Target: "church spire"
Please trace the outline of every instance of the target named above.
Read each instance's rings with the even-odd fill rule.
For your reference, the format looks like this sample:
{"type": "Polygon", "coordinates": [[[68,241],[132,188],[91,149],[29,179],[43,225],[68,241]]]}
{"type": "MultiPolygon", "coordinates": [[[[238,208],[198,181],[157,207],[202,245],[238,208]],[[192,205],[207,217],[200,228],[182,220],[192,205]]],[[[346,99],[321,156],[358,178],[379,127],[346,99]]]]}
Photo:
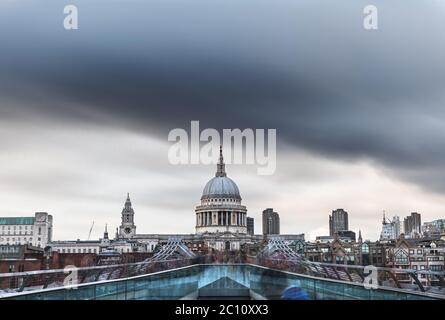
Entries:
{"type": "Polygon", "coordinates": [[[359,228],[359,233],[358,242],[361,243],[363,242],[362,235],[361,236],[361,231],[359,228]]]}
{"type": "Polygon", "coordinates": [[[125,208],[131,208],[132,206],[129,193],[127,193],[127,198],[125,204],[125,208]]]}
{"type": "Polygon", "coordinates": [[[217,165],[217,168],[216,177],[226,177],[225,166],[224,160],[223,157],[222,146],[220,146],[220,154],[219,161],[217,165]]]}
{"type": "Polygon", "coordinates": [[[134,211],[132,207],[132,202],[131,202],[129,193],[127,193],[127,197],[125,202],[124,207],[122,211],[122,214],[127,214],[129,213],[134,214],[134,211]]]}
{"type": "Polygon", "coordinates": [[[105,226],[104,237],[104,239],[108,240],[109,239],[107,227],[107,223],[105,226]]]}

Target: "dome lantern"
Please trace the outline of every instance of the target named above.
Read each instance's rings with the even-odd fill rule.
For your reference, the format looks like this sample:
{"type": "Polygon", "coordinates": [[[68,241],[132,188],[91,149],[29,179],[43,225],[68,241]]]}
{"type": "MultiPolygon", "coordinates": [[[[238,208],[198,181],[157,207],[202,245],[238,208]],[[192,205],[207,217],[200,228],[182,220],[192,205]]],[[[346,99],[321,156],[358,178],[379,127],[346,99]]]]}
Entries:
{"type": "Polygon", "coordinates": [[[216,177],[226,177],[225,167],[224,158],[223,160],[222,146],[220,146],[220,154],[219,161],[217,165],[217,168],[216,177]]]}
{"type": "Polygon", "coordinates": [[[219,161],[217,165],[217,171],[215,177],[210,180],[206,185],[203,191],[202,195],[201,200],[205,200],[215,198],[215,199],[224,198],[230,198],[232,199],[241,200],[240,192],[237,185],[232,179],[228,178],[225,169],[225,165],[222,152],[222,145],[220,148],[220,154],[219,161]]]}

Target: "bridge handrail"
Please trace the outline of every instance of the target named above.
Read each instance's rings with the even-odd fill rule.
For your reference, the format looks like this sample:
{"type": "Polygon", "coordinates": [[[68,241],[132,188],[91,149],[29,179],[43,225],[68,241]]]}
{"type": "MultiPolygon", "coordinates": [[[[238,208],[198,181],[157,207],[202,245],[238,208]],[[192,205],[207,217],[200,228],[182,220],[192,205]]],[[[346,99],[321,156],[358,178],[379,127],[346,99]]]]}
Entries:
{"type": "MultiPolygon", "coordinates": [[[[158,263],[173,262],[177,262],[179,259],[167,259],[169,260],[146,261],[131,263],[124,264],[104,265],[100,266],[82,267],[75,267],[77,271],[84,271],[104,269],[108,269],[125,267],[141,265],[149,264],[154,262],[158,263]]],[[[45,274],[59,273],[63,273],[71,269],[69,267],[64,269],[54,269],[44,270],[28,271],[22,272],[4,273],[0,273],[0,278],[15,277],[20,277],[45,274]]],[[[192,260],[190,259],[183,259],[186,260],[192,260]]]]}
{"type": "MultiPolygon", "coordinates": [[[[408,269],[403,269],[386,267],[374,266],[377,269],[383,271],[387,271],[395,273],[408,273],[427,274],[432,275],[445,276],[445,272],[435,271],[424,270],[408,269]]],[[[343,268],[359,269],[363,269],[367,267],[368,266],[360,265],[338,264],[331,263],[317,262],[310,262],[311,264],[319,266],[325,266],[343,268]]],[[[289,261],[291,262],[294,260],[290,259],[270,258],[266,258],[269,260],[285,261],[289,261]]],[[[307,262],[309,261],[304,261],[307,262]]]]}
{"type": "MultiPolygon", "coordinates": [[[[0,300],[4,298],[8,298],[16,296],[21,296],[63,290],[68,290],[70,288],[104,284],[105,283],[118,282],[150,276],[160,274],[172,272],[189,268],[204,266],[223,266],[232,265],[236,266],[240,265],[245,266],[251,266],[263,269],[272,270],[288,274],[296,275],[296,276],[324,281],[347,284],[358,286],[359,284],[343,280],[329,279],[325,279],[308,275],[304,275],[289,271],[276,269],[252,263],[236,263],[218,264],[199,263],[177,268],[159,271],[147,274],[118,279],[104,280],[89,283],[85,283],[71,286],[53,288],[41,289],[31,291],[1,294],[0,295],[0,300]]],[[[440,299],[445,299],[445,295],[431,292],[424,292],[412,291],[405,289],[396,288],[383,286],[379,286],[378,290],[401,292],[402,293],[418,296],[425,296],[440,299]]]]}

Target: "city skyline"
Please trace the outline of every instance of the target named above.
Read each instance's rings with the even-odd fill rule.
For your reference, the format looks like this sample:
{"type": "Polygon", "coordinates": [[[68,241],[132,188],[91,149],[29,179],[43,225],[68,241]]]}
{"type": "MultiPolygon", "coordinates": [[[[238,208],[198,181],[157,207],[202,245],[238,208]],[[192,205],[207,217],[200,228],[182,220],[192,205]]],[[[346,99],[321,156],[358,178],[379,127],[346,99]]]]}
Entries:
{"type": "MultiPolygon", "coordinates": [[[[326,221],[327,227],[324,225],[320,226],[317,230],[321,230],[319,234],[313,233],[308,233],[303,230],[293,230],[286,226],[286,220],[282,225],[284,230],[288,230],[281,233],[285,234],[289,234],[304,233],[307,241],[314,241],[316,236],[321,236],[329,234],[329,223],[326,221]],[[323,233],[325,228],[328,232],[323,233]]],[[[174,231],[171,231],[172,229],[160,230],[152,230],[151,234],[152,233],[168,234],[171,233],[181,233],[186,234],[195,232],[193,230],[189,231],[184,229],[173,229],[174,231]]],[[[248,214],[250,217],[255,219],[255,229],[261,231],[262,231],[262,214],[265,212],[261,212],[258,214],[248,214]]],[[[102,223],[94,219],[94,216],[90,216],[96,227],[92,232],[93,236],[97,234],[99,239],[103,234],[102,223]]],[[[116,226],[107,222],[110,220],[119,220],[114,216],[112,217],[110,216],[111,219],[105,219],[104,226],[108,225],[110,228],[109,230],[112,238],[114,234],[114,231],[121,222],[117,222],[116,226]]],[[[146,231],[146,225],[142,222],[143,223],[138,223],[138,215],[136,211],[135,218],[135,223],[143,233],[150,233],[146,231]]],[[[54,240],[66,240],[83,239],[82,236],[59,238],[56,236],[54,240]]],[[[351,226],[350,230],[358,232],[358,230],[365,234],[369,231],[364,227],[356,229],[351,226]]],[[[369,240],[374,241],[379,239],[379,237],[373,238],[364,236],[364,240],[369,240]]],[[[402,217],[407,216],[415,211],[412,211],[407,214],[394,214],[394,216],[398,216],[402,217]]],[[[441,219],[441,217],[434,217],[431,219],[427,219],[425,222],[441,219]]],[[[376,223],[379,234],[381,230],[381,225],[379,221],[378,223],[376,223]]],[[[143,222],[146,218],[142,213],[141,217],[143,222]]],[[[340,208],[336,209],[331,209],[332,212],[343,209],[340,208]]],[[[90,223],[83,226],[90,228],[91,227],[90,223]]],[[[384,209],[382,214],[386,215],[387,213],[384,209]]],[[[326,220],[331,212],[326,215],[326,220]]],[[[127,193],[127,197],[130,195],[127,193]]],[[[57,213],[56,215],[56,221],[57,219],[57,213]]],[[[262,232],[256,232],[259,234],[262,232]]],[[[402,231],[403,234],[403,228],[402,231]]]]}
{"type": "Polygon", "coordinates": [[[422,213],[422,222],[443,218],[445,212],[444,121],[445,45],[437,41],[442,35],[444,4],[437,1],[407,5],[405,1],[375,1],[380,13],[381,28],[371,32],[363,29],[363,11],[366,1],[355,1],[323,11],[324,1],[295,2],[286,0],[279,6],[249,2],[238,3],[190,1],[184,9],[180,1],[133,2],[129,10],[125,4],[111,3],[103,16],[104,6],[87,1],[76,1],[81,9],[80,28],[71,32],[63,29],[63,12],[58,1],[48,0],[44,8],[37,2],[4,1],[0,3],[0,37],[2,45],[0,64],[0,186],[1,216],[27,216],[37,211],[46,211],[54,216],[54,239],[86,238],[93,220],[97,223],[92,236],[99,238],[106,223],[115,229],[119,224],[122,202],[127,192],[131,192],[136,212],[135,218],[141,232],[188,233],[194,230],[194,212],[204,184],[213,173],[213,165],[172,165],[168,163],[168,132],[174,128],[190,128],[190,121],[197,120],[206,128],[277,129],[277,166],[273,176],[258,176],[256,166],[230,165],[230,175],[236,179],[257,231],[261,230],[261,212],[270,206],[280,213],[283,233],[305,233],[308,239],[329,233],[327,217],[335,208],[343,208],[350,213],[349,228],[356,232],[361,228],[364,239],[378,239],[381,231],[381,213],[403,217],[413,212],[422,213]],[[419,13],[430,18],[418,24],[419,13]],[[182,10],[171,12],[172,4],[181,6],[182,10]]]}

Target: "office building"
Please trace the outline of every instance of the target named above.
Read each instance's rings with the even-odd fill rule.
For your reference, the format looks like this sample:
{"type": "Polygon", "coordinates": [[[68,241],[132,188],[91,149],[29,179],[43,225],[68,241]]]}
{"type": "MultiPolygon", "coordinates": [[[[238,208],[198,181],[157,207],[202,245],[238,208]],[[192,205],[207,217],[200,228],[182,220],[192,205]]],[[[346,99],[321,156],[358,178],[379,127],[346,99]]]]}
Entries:
{"type": "Polygon", "coordinates": [[[421,216],[418,212],[414,212],[409,216],[407,216],[404,220],[404,229],[405,237],[408,238],[418,238],[420,237],[422,233],[421,224],[421,216]]]}
{"type": "Polygon", "coordinates": [[[332,215],[329,216],[329,224],[330,236],[332,236],[339,231],[345,231],[349,230],[348,219],[348,213],[343,209],[337,209],[332,212],[332,215]]]}
{"type": "Polygon", "coordinates": [[[262,218],[263,220],[263,235],[276,235],[280,234],[280,220],[279,215],[276,211],[275,213],[272,208],[269,208],[265,210],[264,209],[262,218]]]}
{"type": "Polygon", "coordinates": [[[250,217],[247,217],[247,234],[252,235],[254,235],[254,218],[250,217]]]}

